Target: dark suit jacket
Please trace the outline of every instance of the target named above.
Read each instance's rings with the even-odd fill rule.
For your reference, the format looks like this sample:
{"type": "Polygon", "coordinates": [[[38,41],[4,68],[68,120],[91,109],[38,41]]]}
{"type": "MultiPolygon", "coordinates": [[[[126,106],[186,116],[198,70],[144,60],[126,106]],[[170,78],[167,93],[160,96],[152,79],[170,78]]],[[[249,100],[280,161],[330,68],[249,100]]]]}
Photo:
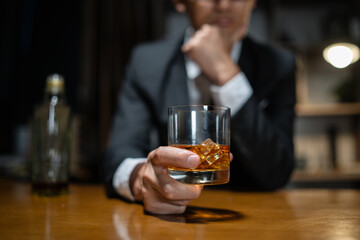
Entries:
{"type": "MultiPolygon", "coordinates": [[[[293,56],[287,52],[260,44],[247,37],[243,40],[242,53],[238,62],[253,88],[254,94],[232,118],[231,125],[231,151],[234,156],[231,166],[230,183],[226,185],[241,189],[268,190],[273,190],[283,186],[288,180],[294,166],[293,145],[293,130],[295,95],[295,64],[293,56]]],[[[128,157],[146,157],[149,152],[160,145],[167,145],[167,110],[169,106],[189,104],[186,74],[183,55],[180,48],[182,44],[183,35],[176,39],[170,39],[141,45],[136,48],[133,53],[122,90],[118,98],[118,105],[113,124],[112,134],[104,163],[106,188],[109,196],[117,196],[112,186],[112,178],[116,169],[123,160],[128,157]]]]}

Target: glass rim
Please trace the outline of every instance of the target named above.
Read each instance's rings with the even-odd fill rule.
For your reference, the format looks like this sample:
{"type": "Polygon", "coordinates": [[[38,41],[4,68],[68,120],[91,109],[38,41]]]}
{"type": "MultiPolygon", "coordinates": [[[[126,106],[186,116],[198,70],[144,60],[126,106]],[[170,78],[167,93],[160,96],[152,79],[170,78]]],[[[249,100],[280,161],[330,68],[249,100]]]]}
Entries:
{"type": "Polygon", "coordinates": [[[213,111],[220,111],[218,110],[225,111],[229,111],[232,109],[229,107],[217,105],[174,105],[176,106],[172,106],[168,107],[168,110],[175,110],[190,111],[194,110],[213,111]]]}

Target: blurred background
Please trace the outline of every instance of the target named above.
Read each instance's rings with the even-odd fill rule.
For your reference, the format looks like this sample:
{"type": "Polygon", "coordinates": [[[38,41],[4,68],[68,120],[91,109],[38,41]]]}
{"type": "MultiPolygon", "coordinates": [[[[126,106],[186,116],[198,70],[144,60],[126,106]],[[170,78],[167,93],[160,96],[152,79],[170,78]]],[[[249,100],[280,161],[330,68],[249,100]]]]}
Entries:
{"type": "MultiPolygon", "coordinates": [[[[34,107],[41,102],[43,98],[46,76],[54,72],[62,74],[65,78],[67,100],[73,112],[72,129],[71,175],[73,181],[90,182],[101,182],[101,161],[107,143],[116,96],[122,85],[122,77],[133,46],[139,43],[157,39],[180,32],[187,23],[186,17],[175,12],[170,0],[8,0],[0,1],[0,110],[0,173],[23,179],[28,179],[29,148],[31,131],[30,125],[34,107]]],[[[360,187],[360,65],[356,58],[356,51],[350,56],[350,60],[344,60],[338,65],[323,57],[323,51],[329,44],[344,42],[360,46],[360,0],[259,0],[251,21],[250,35],[259,41],[273,44],[291,50],[296,56],[298,65],[297,78],[297,117],[295,129],[296,170],[288,187],[360,187]]]]}

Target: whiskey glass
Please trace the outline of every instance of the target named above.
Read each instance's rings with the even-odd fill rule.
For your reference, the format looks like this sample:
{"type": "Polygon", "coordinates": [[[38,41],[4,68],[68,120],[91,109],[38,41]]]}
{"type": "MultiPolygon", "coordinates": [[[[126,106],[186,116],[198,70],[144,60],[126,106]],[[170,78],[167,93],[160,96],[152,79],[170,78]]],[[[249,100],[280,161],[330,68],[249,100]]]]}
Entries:
{"type": "Polygon", "coordinates": [[[168,145],[171,146],[189,150],[199,155],[200,159],[200,164],[196,167],[192,169],[188,169],[171,166],[168,167],[169,176],[180,182],[190,184],[215,185],[229,182],[230,173],[229,169],[230,165],[230,108],[222,106],[204,105],[185,105],[183,106],[173,106],[168,109],[168,145]]]}

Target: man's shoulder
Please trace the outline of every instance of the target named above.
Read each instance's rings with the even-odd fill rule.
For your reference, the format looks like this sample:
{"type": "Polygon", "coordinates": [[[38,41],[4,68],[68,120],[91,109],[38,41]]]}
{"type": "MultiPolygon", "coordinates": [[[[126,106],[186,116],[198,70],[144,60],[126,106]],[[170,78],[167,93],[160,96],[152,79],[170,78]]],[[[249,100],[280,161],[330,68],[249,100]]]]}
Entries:
{"type": "Polygon", "coordinates": [[[174,37],[170,38],[164,38],[154,41],[149,42],[141,43],[135,46],[132,52],[132,55],[133,61],[147,61],[145,62],[152,61],[158,61],[162,62],[163,61],[168,61],[170,57],[171,58],[179,51],[181,46],[181,42],[179,38],[175,38],[174,37]]]}
{"type": "Polygon", "coordinates": [[[129,63],[128,68],[127,74],[137,81],[138,83],[145,84],[145,88],[154,87],[157,83],[161,84],[162,81],[170,68],[168,67],[181,55],[181,39],[171,38],[166,38],[160,40],[138,44],[133,49],[129,63]]]}

